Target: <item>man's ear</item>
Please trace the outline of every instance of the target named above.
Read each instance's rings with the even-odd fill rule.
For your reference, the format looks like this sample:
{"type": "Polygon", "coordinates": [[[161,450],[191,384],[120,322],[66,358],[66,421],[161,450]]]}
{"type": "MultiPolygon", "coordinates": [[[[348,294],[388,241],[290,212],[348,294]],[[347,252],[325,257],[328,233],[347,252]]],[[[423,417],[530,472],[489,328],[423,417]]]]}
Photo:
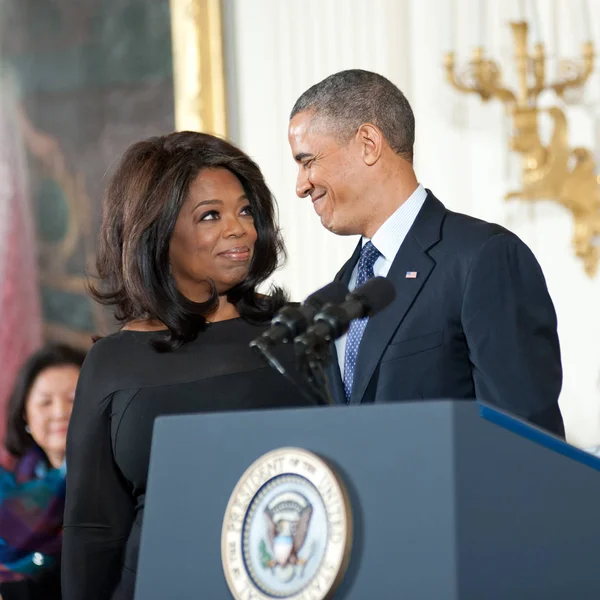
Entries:
{"type": "Polygon", "coordinates": [[[385,141],[384,137],[380,129],[371,123],[364,123],[359,128],[357,132],[357,139],[362,147],[362,157],[366,165],[371,166],[375,164],[380,159],[385,141]]]}

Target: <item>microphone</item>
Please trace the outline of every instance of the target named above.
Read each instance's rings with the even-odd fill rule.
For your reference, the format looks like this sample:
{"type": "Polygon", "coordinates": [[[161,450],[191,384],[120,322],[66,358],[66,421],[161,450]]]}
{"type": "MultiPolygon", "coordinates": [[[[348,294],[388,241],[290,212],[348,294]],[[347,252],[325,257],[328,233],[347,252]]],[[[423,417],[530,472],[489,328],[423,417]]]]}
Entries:
{"type": "Polygon", "coordinates": [[[341,303],[348,292],[347,286],[339,281],[334,281],[308,296],[301,306],[284,306],[271,321],[271,326],[257,338],[250,343],[251,348],[263,348],[273,346],[281,342],[286,343],[291,341],[306,330],[312,322],[318,311],[326,305],[332,303],[341,303]]]}
{"type": "Polygon", "coordinates": [[[340,304],[329,304],[315,315],[313,324],[301,335],[296,337],[295,342],[296,349],[300,353],[305,353],[311,351],[322,341],[330,342],[342,336],[347,331],[352,320],[373,316],[388,306],[396,297],[395,288],[389,280],[383,277],[373,277],[364,284],[347,295],[346,300],[340,304]]]}

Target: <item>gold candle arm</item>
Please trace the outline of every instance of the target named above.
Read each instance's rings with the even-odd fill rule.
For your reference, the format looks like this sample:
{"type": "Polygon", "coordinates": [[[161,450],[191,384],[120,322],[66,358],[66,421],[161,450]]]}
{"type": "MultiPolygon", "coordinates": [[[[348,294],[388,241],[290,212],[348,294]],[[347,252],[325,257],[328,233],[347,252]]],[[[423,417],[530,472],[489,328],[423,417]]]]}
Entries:
{"type": "Polygon", "coordinates": [[[449,52],[445,55],[444,66],[447,80],[455,90],[465,93],[476,93],[484,102],[495,97],[507,104],[515,102],[515,96],[513,92],[500,84],[501,78],[500,71],[496,63],[483,57],[483,52],[482,48],[475,48],[473,57],[463,75],[457,74],[454,52],[449,52]],[[469,84],[465,79],[471,80],[469,84]]]}
{"type": "Polygon", "coordinates": [[[455,52],[448,52],[445,57],[444,66],[447,80],[455,90],[465,93],[479,93],[479,91],[476,87],[470,86],[463,82],[457,75],[455,65],[455,52]]]}
{"type": "Polygon", "coordinates": [[[521,155],[522,179],[520,188],[506,194],[506,199],[516,198],[529,202],[542,200],[557,202],[573,214],[574,228],[572,243],[575,254],[582,262],[587,276],[594,277],[600,265],[600,182],[593,153],[586,148],[573,148],[569,146],[568,125],[565,113],[558,105],[542,109],[538,104],[538,97],[544,90],[553,90],[560,98],[567,89],[584,85],[594,70],[594,48],[591,42],[584,42],[582,60],[563,62],[567,69],[558,82],[547,83],[545,48],[542,43],[535,44],[532,53],[528,52],[527,38],[528,30],[527,22],[510,23],[513,35],[514,51],[518,81],[517,91],[513,92],[501,84],[501,70],[497,63],[485,57],[483,48],[476,48],[471,59],[463,68],[457,69],[454,53],[447,53],[444,62],[446,77],[453,88],[461,92],[478,94],[483,101],[498,97],[504,103],[513,125],[509,148],[521,155]],[[545,112],[552,122],[552,133],[547,143],[540,137],[538,117],[545,112]]]}
{"type": "Polygon", "coordinates": [[[583,45],[582,54],[583,62],[581,65],[571,61],[567,61],[563,64],[570,68],[575,74],[570,77],[567,76],[559,81],[551,84],[548,87],[553,90],[561,97],[562,97],[566,89],[579,87],[585,84],[594,70],[595,65],[594,46],[592,42],[585,42],[583,45]]]}

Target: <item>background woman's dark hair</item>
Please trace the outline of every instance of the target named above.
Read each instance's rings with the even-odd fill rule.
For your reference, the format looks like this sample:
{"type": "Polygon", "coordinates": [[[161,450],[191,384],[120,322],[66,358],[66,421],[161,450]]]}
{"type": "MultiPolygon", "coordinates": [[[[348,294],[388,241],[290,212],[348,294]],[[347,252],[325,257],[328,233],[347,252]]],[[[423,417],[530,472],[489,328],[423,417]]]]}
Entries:
{"type": "Polygon", "coordinates": [[[223,139],[197,132],[177,132],[164,136],[151,138],[133,145],[126,151],[109,185],[104,203],[96,267],[100,281],[98,285],[89,285],[90,294],[101,303],[114,306],[116,319],[122,323],[141,318],[161,321],[169,330],[168,334],[153,336],[151,343],[157,350],[168,351],[194,339],[206,324],[204,316],[217,306],[218,296],[214,285],[210,299],[204,303],[194,303],[184,297],[177,289],[169,268],[169,246],[174,227],[191,185],[203,168],[225,168],[238,178],[250,202],[257,234],[253,257],[247,278],[227,293],[228,300],[234,304],[242,317],[252,322],[265,322],[285,303],[285,294],[276,287],[269,296],[257,294],[256,287],[270,276],[277,267],[284,248],[280,233],[275,223],[275,201],[258,166],[243,152],[223,139]]]}
{"type": "Polygon", "coordinates": [[[33,384],[40,373],[48,368],[72,365],[80,368],[85,358],[85,353],[71,347],[61,344],[49,344],[31,355],[20,370],[8,403],[7,414],[7,424],[5,442],[6,449],[17,458],[22,457],[29,448],[34,444],[34,440],[26,430],[25,413],[27,400],[33,384]]]}

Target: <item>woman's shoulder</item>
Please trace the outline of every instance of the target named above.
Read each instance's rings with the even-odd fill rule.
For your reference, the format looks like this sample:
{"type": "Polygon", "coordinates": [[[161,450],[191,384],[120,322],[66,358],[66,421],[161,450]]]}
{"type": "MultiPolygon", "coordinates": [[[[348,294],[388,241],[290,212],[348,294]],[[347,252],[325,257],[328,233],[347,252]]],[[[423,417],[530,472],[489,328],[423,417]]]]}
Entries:
{"type": "Polygon", "coordinates": [[[103,397],[121,389],[135,387],[136,379],[133,374],[142,370],[152,369],[157,353],[153,351],[149,337],[150,333],[126,330],[121,331],[96,339],[88,352],[82,367],[77,391],[85,390],[87,396],[92,394],[97,397],[103,397]]]}
{"type": "Polygon", "coordinates": [[[112,366],[123,358],[127,358],[129,361],[132,357],[132,351],[136,354],[151,348],[149,341],[149,333],[140,331],[130,330],[123,330],[101,337],[97,338],[91,347],[86,357],[84,364],[89,366],[91,364],[98,368],[108,364],[112,366]]]}
{"type": "Polygon", "coordinates": [[[103,400],[117,391],[137,390],[141,388],[182,383],[204,378],[223,362],[237,367],[247,364],[255,365],[257,359],[249,347],[250,342],[264,330],[268,323],[254,324],[240,318],[211,323],[196,339],[168,352],[162,352],[155,349],[151,342],[162,333],[157,330],[142,331],[131,329],[125,329],[97,340],[89,351],[81,371],[78,394],[103,400]]]}

